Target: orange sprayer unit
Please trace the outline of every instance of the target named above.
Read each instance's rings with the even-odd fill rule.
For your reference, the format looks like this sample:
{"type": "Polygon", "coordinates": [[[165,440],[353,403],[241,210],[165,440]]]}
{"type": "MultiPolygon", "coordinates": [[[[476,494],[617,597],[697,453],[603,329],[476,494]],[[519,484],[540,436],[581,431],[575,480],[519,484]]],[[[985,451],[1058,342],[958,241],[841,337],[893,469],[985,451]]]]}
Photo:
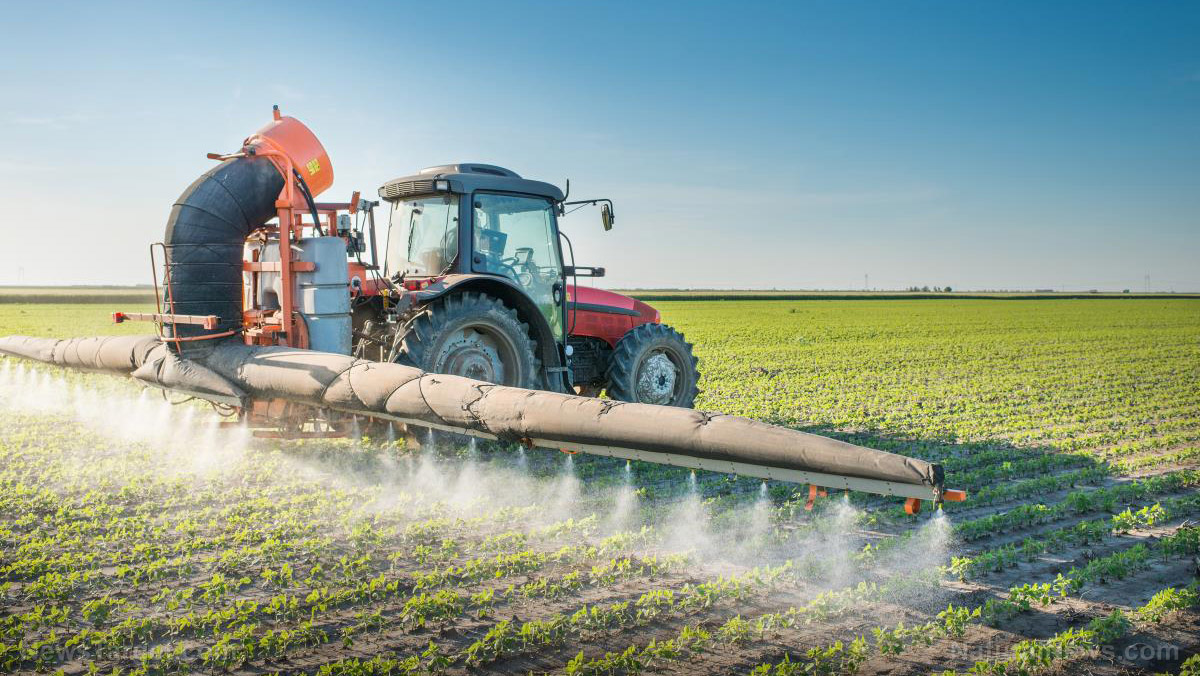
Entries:
{"type": "MultiPolygon", "coordinates": [[[[297,275],[317,275],[318,263],[297,258],[309,234],[346,237],[346,250],[353,251],[352,233],[339,229],[338,212],[357,213],[359,199],[357,191],[347,203],[316,203],[315,198],[330,188],[335,176],[327,151],[309,128],[293,117],[282,116],[276,105],[272,121],[245,139],[239,151],[227,154],[208,153],[208,157],[222,164],[201,177],[178,199],[167,227],[167,241],[150,247],[158,307],[154,314],[114,312],[114,321],[145,320],[156,322],[159,335],[180,354],[204,352],[213,341],[240,334],[247,345],[278,345],[311,348],[309,327],[298,312],[297,275]],[[159,250],[162,254],[163,286],[159,287],[159,250]],[[270,291],[270,303],[264,302],[264,291],[270,291]]],[[[345,251],[327,259],[345,266],[345,251]]],[[[357,278],[366,278],[364,264],[354,265],[357,278]]],[[[331,267],[334,284],[341,279],[331,267]]]]}
{"type": "MultiPolygon", "coordinates": [[[[314,271],[315,263],[294,260],[293,244],[302,238],[304,229],[303,214],[309,211],[312,219],[311,227],[321,230],[321,216],[313,200],[332,185],[334,176],[332,164],[323,146],[311,131],[294,117],[282,117],[277,106],[273,110],[273,120],[244,141],[241,155],[268,158],[284,179],[284,186],[275,202],[278,222],[273,228],[269,225],[258,231],[263,244],[277,246],[277,261],[249,260],[244,262],[243,269],[248,275],[246,302],[243,312],[243,336],[247,345],[285,345],[307,349],[309,343],[303,322],[297,320],[294,278],[295,273],[314,271]],[[257,303],[264,273],[277,273],[280,280],[279,309],[274,315],[257,303]]],[[[336,231],[336,214],[326,227],[336,231]]],[[[257,260],[263,252],[261,248],[250,255],[257,260]]]]}

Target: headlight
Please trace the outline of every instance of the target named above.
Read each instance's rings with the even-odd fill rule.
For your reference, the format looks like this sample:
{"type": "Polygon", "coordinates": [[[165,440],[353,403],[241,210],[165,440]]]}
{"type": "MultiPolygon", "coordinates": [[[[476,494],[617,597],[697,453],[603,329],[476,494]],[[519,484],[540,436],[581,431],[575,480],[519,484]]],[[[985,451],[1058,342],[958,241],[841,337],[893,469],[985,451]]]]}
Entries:
{"type": "Polygon", "coordinates": [[[435,180],[434,187],[435,191],[442,192],[450,192],[450,184],[448,180],[443,179],[441,180],[435,180]]]}

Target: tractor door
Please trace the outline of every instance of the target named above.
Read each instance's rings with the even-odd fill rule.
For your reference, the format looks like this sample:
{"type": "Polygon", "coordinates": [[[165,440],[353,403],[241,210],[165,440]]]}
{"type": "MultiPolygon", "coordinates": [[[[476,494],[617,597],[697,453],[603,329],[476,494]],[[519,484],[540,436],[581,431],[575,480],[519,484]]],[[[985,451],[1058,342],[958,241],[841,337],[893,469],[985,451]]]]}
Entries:
{"type": "Polygon", "coordinates": [[[502,275],[515,281],[538,306],[554,332],[557,341],[561,344],[564,339],[565,320],[563,290],[562,260],[558,242],[554,204],[546,198],[512,194],[476,192],[473,196],[472,268],[474,272],[502,275]]]}

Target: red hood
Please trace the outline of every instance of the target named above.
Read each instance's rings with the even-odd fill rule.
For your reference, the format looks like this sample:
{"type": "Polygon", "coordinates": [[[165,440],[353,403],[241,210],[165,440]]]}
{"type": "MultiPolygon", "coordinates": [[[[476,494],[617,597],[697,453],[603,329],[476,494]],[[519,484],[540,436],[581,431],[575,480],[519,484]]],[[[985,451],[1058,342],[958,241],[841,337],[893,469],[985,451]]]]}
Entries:
{"type": "Polygon", "coordinates": [[[657,323],[661,320],[658,311],[649,305],[630,297],[607,290],[590,287],[579,287],[572,285],[568,285],[568,299],[579,303],[619,308],[638,312],[645,321],[657,323]]]}

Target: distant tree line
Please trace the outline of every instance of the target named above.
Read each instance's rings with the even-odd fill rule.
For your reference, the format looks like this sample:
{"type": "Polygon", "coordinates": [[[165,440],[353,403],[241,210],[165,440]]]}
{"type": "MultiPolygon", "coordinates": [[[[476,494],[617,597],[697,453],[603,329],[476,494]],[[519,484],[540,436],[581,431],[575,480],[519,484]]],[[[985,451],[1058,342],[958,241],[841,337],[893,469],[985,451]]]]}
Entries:
{"type": "Polygon", "coordinates": [[[937,293],[949,293],[953,291],[951,286],[940,287],[936,286],[933,287],[925,286],[919,287],[915,286],[911,286],[906,289],[910,292],[937,293]]]}

